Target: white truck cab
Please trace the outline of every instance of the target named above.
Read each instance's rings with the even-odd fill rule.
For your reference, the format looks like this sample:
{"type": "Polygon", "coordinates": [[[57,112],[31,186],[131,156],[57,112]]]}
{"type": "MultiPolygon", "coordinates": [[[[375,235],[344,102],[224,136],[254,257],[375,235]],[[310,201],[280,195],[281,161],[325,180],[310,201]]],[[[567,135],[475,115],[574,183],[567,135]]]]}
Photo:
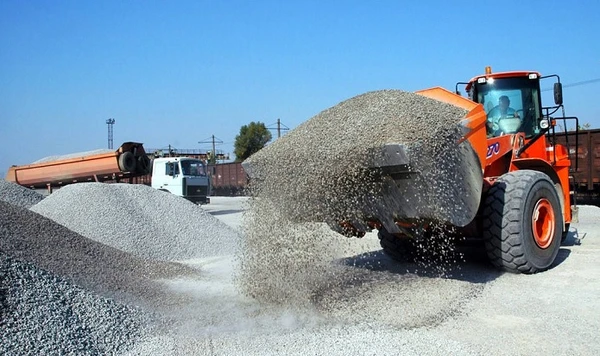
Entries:
{"type": "Polygon", "coordinates": [[[210,202],[211,184],[206,165],[203,161],[194,158],[178,157],[170,157],[166,158],[155,158],[152,163],[152,175],[151,186],[156,189],[166,191],[189,200],[196,203],[205,204],[210,202]]]}

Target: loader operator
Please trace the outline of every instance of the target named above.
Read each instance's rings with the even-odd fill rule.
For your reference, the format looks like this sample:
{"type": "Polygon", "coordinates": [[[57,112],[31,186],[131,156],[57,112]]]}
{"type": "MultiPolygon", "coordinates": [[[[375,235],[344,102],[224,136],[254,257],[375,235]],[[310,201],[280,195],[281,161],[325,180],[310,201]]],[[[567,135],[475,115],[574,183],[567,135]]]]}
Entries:
{"type": "Polygon", "coordinates": [[[498,132],[498,123],[501,119],[508,118],[520,118],[516,110],[510,107],[510,101],[507,95],[502,95],[499,99],[499,104],[490,110],[487,115],[487,119],[488,135],[498,136],[501,132],[498,132]]]}

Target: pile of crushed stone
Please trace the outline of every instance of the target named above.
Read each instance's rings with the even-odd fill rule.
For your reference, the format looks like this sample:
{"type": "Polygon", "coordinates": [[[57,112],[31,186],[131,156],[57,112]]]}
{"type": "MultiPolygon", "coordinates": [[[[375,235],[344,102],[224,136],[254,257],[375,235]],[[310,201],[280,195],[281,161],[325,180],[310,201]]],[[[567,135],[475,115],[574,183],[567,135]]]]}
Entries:
{"type": "Polygon", "coordinates": [[[62,354],[117,354],[131,349],[140,338],[151,330],[151,317],[139,308],[123,305],[86,290],[54,274],[41,269],[33,264],[20,261],[8,256],[0,250],[0,354],[7,355],[35,354],[39,355],[62,354]]]}
{"type": "Polygon", "coordinates": [[[174,263],[156,261],[140,258],[82,236],[57,223],[34,212],[0,201],[0,250],[8,256],[21,261],[31,263],[40,268],[64,278],[85,289],[116,300],[133,303],[137,305],[160,303],[168,294],[156,280],[181,276],[195,276],[197,270],[174,263]]]}
{"type": "Polygon", "coordinates": [[[28,208],[34,205],[44,199],[44,195],[37,192],[14,183],[3,180],[0,180],[0,200],[6,202],[19,206],[26,208],[28,208]]]}
{"type": "Polygon", "coordinates": [[[93,150],[66,154],[64,155],[56,155],[48,156],[32,162],[32,164],[43,163],[66,159],[77,158],[82,157],[99,154],[110,153],[115,152],[115,150],[109,149],[97,149],[93,150]]]}
{"type": "Polygon", "coordinates": [[[182,277],[194,278],[199,272],[195,269],[180,264],[143,259],[82,236],[53,221],[27,209],[0,200],[0,354],[111,354],[126,351],[142,336],[159,324],[159,309],[154,308],[185,302],[182,298],[172,294],[161,280],[182,277]]]}
{"type": "Polygon", "coordinates": [[[201,207],[182,198],[144,185],[132,184],[77,183],[63,187],[30,209],[49,218],[70,229],[84,236],[94,240],[141,257],[171,261],[234,254],[239,238],[238,233],[205,211],[201,207]]]}
{"type": "Polygon", "coordinates": [[[333,225],[340,220],[362,221],[366,212],[378,217],[384,224],[393,225],[394,209],[407,209],[402,202],[386,201],[387,205],[378,210],[364,212],[366,207],[380,208],[375,203],[394,196],[389,190],[394,189],[387,181],[381,182],[377,171],[368,169],[370,164],[379,157],[381,147],[387,144],[405,144],[412,167],[420,173],[411,178],[411,190],[402,196],[420,195],[419,205],[425,210],[420,217],[443,220],[447,213],[436,208],[456,185],[456,177],[451,175],[456,141],[463,135],[458,124],[467,113],[464,109],[413,93],[396,90],[382,90],[363,94],[344,101],[308,120],[284,136],[247,159],[245,166],[250,168],[250,175],[256,178],[252,180],[252,195],[271,199],[284,215],[295,221],[325,221],[333,225]]]}
{"type": "Polygon", "coordinates": [[[425,210],[422,216],[443,220],[449,212],[438,209],[439,202],[452,197],[446,193],[455,185],[456,177],[452,174],[453,156],[452,150],[461,134],[458,123],[467,115],[464,109],[413,93],[396,90],[383,90],[366,93],[349,99],[318,114],[252,156],[244,163],[250,167],[250,191],[253,197],[247,217],[244,245],[239,256],[241,267],[238,283],[247,295],[269,302],[308,300],[314,297],[314,291],[333,287],[340,267],[331,263],[331,257],[345,248],[343,240],[325,236],[321,229],[314,229],[298,223],[309,222],[323,222],[334,228],[340,220],[364,221],[366,207],[372,207],[371,215],[392,226],[395,210],[411,208],[407,203],[389,198],[413,195],[425,210]],[[380,178],[368,166],[379,153],[378,148],[391,143],[405,144],[412,164],[419,168],[420,173],[407,188],[412,191],[398,193],[394,183],[380,178]]]}

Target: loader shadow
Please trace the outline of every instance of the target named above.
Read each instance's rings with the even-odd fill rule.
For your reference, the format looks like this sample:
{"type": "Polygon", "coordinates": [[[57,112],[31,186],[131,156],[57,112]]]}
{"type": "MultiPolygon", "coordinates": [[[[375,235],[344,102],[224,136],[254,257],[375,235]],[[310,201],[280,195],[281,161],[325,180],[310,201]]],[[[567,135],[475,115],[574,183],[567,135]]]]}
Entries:
{"type": "Polygon", "coordinates": [[[340,264],[351,267],[368,270],[374,272],[384,272],[399,275],[410,275],[422,277],[433,278],[453,279],[473,283],[487,283],[501,276],[504,272],[497,270],[489,263],[485,257],[485,251],[478,248],[469,247],[460,250],[464,257],[461,261],[453,263],[439,263],[424,261],[414,262],[394,260],[388,256],[381,250],[366,253],[339,260],[340,264]]]}
{"type": "MultiPolygon", "coordinates": [[[[374,251],[353,256],[336,261],[344,266],[367,270],[373,272],[384,272],[399,275],[410,275],[422,277],[452,279],[472,283],[488,283],[508,272],[501,271],[494,267],[489,261],[483,246],[459,246],[457,251],[461,258],[454,263],[445,263],[439,264],[434,261],[430,262],[426,261],[413,262],[393,260],[381,250],[374,251]]],[[[568,246],[574,246],[576,239],[576,233],[570,232],[568,237],[562,245],[554,262],[548,270],[552,270],[567,260],[571,252],[568,246]]]]}
{"type": "Polygon", "coordinates": [[[577,246],[581,245],[581,241],[585,236],[585,234],[580,234],[577,228],[571,227],[569,231],[566,239],[562,242],[561,246],[566,247],[570,247],[577,246]]]}

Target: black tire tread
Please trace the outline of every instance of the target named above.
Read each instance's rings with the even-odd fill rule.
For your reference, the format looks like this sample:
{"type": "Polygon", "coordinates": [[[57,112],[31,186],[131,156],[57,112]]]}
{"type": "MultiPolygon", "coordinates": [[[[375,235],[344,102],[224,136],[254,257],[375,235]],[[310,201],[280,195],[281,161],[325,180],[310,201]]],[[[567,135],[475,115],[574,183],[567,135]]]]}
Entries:
{"type": "Polygon", "coordinates": [[[128,152],[123,152],[118,158],[118,164],[121,171],[126,172],[134,172],[136,169],[136,160],[134,155],[132,152],[126,151],[128,152]]]}
{"type": "Polygon", "coordinates": [[[491,263],[496,267],[510,272],[532,274],[543,270],[532,265],[526,258],[521,234],[521,226],[523,217],[521,208],[529,188],[539,179],[548,179],[546,175],[537,171],[523,170],[505,174],[499,178],[489,191],[485,199],[483,214],[483,233],[486,250],[491,263]],[[505,185],[497,184],[498,183],[505,183],[505,185]]]}
{"type": "Polygon", "coordinates": [[[409,237],[399,237],[389,233],[382,228],[378,233],[378,237],[380,241],[380,244],[385,254],[394,260],[401,262],[412,262],[414,258],[414,253],[415,247],[412,241],[409,237]]]}

